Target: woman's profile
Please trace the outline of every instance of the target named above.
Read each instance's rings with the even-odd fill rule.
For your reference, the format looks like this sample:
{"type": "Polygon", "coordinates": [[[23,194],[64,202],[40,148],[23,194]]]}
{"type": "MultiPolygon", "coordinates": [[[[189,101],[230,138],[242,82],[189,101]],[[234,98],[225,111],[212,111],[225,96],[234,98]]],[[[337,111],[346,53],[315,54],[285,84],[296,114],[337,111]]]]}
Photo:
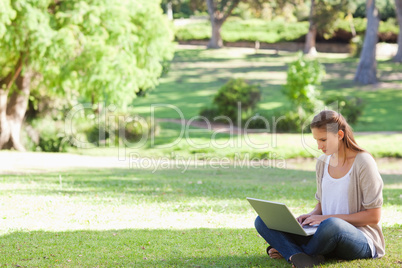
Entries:
{"type": "Polygon", "coordinates": [[[381,216],[383,182],[373,157],[356,143],[351,128],[342,115],[334,111],[326,110],[321,112],[314,117],[310,126],[314,138],[317,142],[318,147],[324,154],[317,159],[316,170],[317,190],[315,196],[317,203],[314,209],[310,213],[299,216],[297,219],[301,225],[319,225],[314,236],[306,237],[269,229],[258,216],[255,222],[255,226],[260,235],[268,242],[267,252],[271,258],[284,258],[295,267],[311,267],[323,263],[326,257],[334,257],[348,260],[383,257],[385,253],[385,244],[381,228],[379,224],[381,216]]]}

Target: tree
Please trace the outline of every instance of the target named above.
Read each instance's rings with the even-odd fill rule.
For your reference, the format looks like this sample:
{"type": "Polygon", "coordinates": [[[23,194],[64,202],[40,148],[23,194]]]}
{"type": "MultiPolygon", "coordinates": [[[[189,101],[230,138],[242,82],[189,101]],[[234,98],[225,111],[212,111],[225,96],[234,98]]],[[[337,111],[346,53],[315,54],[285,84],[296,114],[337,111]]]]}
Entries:
{"type": "Polygon", "coordinates": [[[360,56],[359,65],[358,65],[354,80],[357,82],[364,84],[373,84],[377,83],[377,73],[376,50],[376,46],[378,39],[379,15],[375,5],[375,0],[367,0],[366,5],[367,23],[364,41],[362,50],[360,56]]]}
{"type": "Polygon", "coordinates": [[[221,34],[221,28],[223,24],[226,20],[231,14],[233,10],[238,4],[241,0],[206,0],[207,4],[208,11],[211,23],[212,31],[212,35],[207,47],[210,48],[221,48],[223,45],[221,34]]]}
{"type": "Polygon", "coordinates": [[[310,12],[309,17],[309,31],[306,36],[305,46],[304,51],[305,54],[316,55],[316,37],[317,33],[322,33],[325,37],[329,37],[333,34],[336,21],[347,13],[350,7],[350,0],[311,0],[310,12]]]}
{"type": "Polygon", "coordinates": [[[317,29],[314,20],[315,0],[311,0],[310,12],[309,17],[309,30],[306,36],[305,46],[304,51],[305,54],[316,55],[317,53],[315,46],[316,46],[316,39],[317,29]]]}
{"type": "Polygon", "coordinates": [[[396,10],[397,17],[399,25],[399,29],[398,42],[398,49],[396,54],[394,58],[394,61],[398,62],[402,62],[402,0],[395,0],[396,10]]]}
{"type": "Polygon", "coordinates": [[[50,94],[55,93],[65,96],[79,95],[81,99],[96,102],[105,101],[117,103],[119,107],[127,105],[136,97],[136,92],[154,87],[162,71],[161,61],[171,59],[173,50],[171,32],[157,0],[71,0],[67,1],[55,0],[3,0],[0,9],[0,149],[10,149],[25,150],[20,141],[20,132],[33,82],[39,87],[45,87],[50,94]]]}

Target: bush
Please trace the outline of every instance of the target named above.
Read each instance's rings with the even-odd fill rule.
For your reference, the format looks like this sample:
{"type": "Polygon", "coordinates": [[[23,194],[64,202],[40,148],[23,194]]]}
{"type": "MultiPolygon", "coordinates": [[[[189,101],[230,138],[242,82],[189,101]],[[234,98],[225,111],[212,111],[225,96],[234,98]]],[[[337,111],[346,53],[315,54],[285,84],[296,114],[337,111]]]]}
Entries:
{"type": "Polygon", "coordinates": [[[42,152],[67,152],[67,149],[69,146],[65,139],[63,134],[46,133],[42,133],[40,137],[38,146],[42,152]]]}
{"type": "Polygon", "coordinates": [[[153,134],[157,134],[159,132],[159,128],[158,125],[153,122],[148,118],[144,118],[136,116],[127,121],[125,125],[123,126],[120,125],[119,128],[120,133],[124,133],[124,138],[126,142],[130,143],[134,143],[139,141],[144,137],[148,137],[153,134]]]}
{"type": "Polygon", "coordinates": [[[210,107],[206,107],[202,108],[200,112],[199,111],[199,115],[206,118],[211,121],[214,121],[214,118],[217,116],[219,116],[219,109],[217,107],[213,106],[208,106],[210,107]]]}
{"type": "Polygon", "coordinates": [[[316,86],[321,85],[321,81],[325,74],[325,67],[316,60],[312,61],[309,61],[305,59],[302,53],[300,53],[297,60],[289,64],[287,75],[287,82],[283,88],[283,92],[296,109],[301,121],[304,114],[313,112],[315,108],[321,104],[317,97],[320,93],[316,86]]]}
{"type": "MultiPolygon", "coordinates": [[[[253,42],[257,41],[270,43],[274,43],[284,41],[296,41],[302,39],[307,34],[309,25],[308,22],[299,22],[289,23],[282,21],[267,21],[259,19],[241,20],[232,18],[223,24],[221,33],[223,41],[227,42],[248,41],[253,42]]],[[[181,26],[177,26],[175,35],[177,40],[181,41],[192,40],[208,40],[211,36],[211,26],[208,20],[202,22],[192,23],[181,26]]]]}
{"type": "Polygon", "coordinates": [[[49,117],[42,119],[33,120],[32,123],[33,128],[39,133],[39,138],[36,145],[36,151],[51,152],[66,152],[69,146],[68,139],[66,136],[64,128],[64,123],[61,121],[56,121],[49,117]]]}
{"type": "Polygon", "coordinates": [[[359,118],[362,114],[366,104],[363,99],[356,97],[350,97],[338,96],[336,97],[332,97],[325,100],[325,104],[327,105],[334,104],[334,103],[338,105],[339,111],[345,118],[348,122],[350,124],[356,124],[359,118]]]}
{"type": "Polygon", "coordinates": [[[175,36],[176,40],[182,41],[187,40],[206,40],[210,39],[211,35],[211,27],[209,22],[208,21],[204,21],[204,22],[193,23],[182,26],[176,27],[175,36]]]}
{"type": "Polygon", "coordinates": [[[241,104],[241,119],[245,119],[249,117],[252,113],[261,97],[261,92],[258,85],[251,85],[247,83],[244,79],[238,78],[240,79],[231,79],[222,87],[220,89],[215,96],[213,102],[214,106],[217,107],[218,113],[219,115],[228,116],[233,122],[237,122],[238,116],[238,105],[241,104]]]}
{"type": "Polygon", "coordinates": [[[224,41],[234,42],[239,41],[257,41],[269,43],[274,43],[284,41],[293,41],[298,40],[308,33],[308,22],[301,22],[289,23],[282,21],[267,21],[256,19],[252,20],[241,20],[229,21],[222,26],[222,37],[224,41]]]}
{"type": "Polygon", "coordinates": [[[149,119],[147,119],[137,116],[132,116],[128,114],[107,112],[107,113],[102,115],[100,120],[95,120],[96,124],[94,124],[88,128],[80,130],[85,134],[88,142],[98,146],[107,144],[116,146],[119,145],[126,145],[140,141],[144,137],[149,137],[150,133],[156,134],[158,131],[158,125],[154,123],[149,119]]]}
{"type": "Polygon", "coordinates": [[[247,120],[249,129],[267,129],[267,123],[269,127],[269,132],[274,131],[273,127],[275,126],[275,133],[284,133],[301,132],[303,123],[300,119],[297,113],[293,111],[278,111],[273,113],[263,111],[258,113],[251,117],[247,120]]]}
{"type": "MultiPolygon", "coordinates": [[[[393,0],[377,0],[376,3],[376,7],[378,10],[380,15],[380,19],[382,20],[386,20],[389,18],[396,18],[395,5],[393,0]]],[[[355,17],[365,18],[366,16],[366,1],[364,0],[357,0],[355,4],[357,5],[356,9],[353,15],[355,17]]]]}
{"type": "Polygon", "coordinates": [[[360,57],[361,50],[362,52],[364,38],[360,36],[355,36],[355,37],[351,39],[350,48],[350,53],[352,57],[360,57]]]}
{"type": "MultiPolygon", "coordinates": [[[[242,20],[238,18],[230,18],[223,24],[221,33],[223,41],[228,42],[246,41],[253,42],[257,41],[269,43],[303,41],[308,31],[309,25],[307,21],[292,22],[278,21],[268,21],[260,19],[254,19],[242,20]]],[[[181,26],[176,26],[176,40],[182,41],[193,40],[209,40],[211,36],[211,28],[209,20],[206,20],[201,22],[191,23],[181,26]]],[[[322,36],[329,33],[319,33],[317,36],[317,41],[323,40],[336,42],[349,43],[353,37],[350,22],[346,19],[341,19],[336,22],[333,34],[329,35],[327,39],[322,36]]],[[[391,18],[380,22],[379,31],[380,42],[395,42],[399,32],[399,28],[395,18],[391,18]]],[[[353,23],[357,36],[361,36],[365,33],[367,21],[366,18],[359,18],[353,18],[353,23]]]]}

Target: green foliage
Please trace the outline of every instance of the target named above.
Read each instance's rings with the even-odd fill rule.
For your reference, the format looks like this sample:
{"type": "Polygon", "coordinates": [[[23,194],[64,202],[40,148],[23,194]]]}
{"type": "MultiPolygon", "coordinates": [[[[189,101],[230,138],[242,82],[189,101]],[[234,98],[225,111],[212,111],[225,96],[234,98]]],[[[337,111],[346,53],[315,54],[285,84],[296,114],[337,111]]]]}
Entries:
{"type": "Polygon", "coordinates": [[[356,124],[359,118],[363,113],[366,103],[364,100],[358,97],[354,97],[336,96],[337,97],[333,97],[325,99],[325,104],[328,105],[332,104],[336,106],[339,110],[339,111],[346,119],[349,124],[356,124]]]}
{"type": "MultiPolygon", "coordinates": [[[[385,21],[390,18],[396,18],[395,3],[393,0],[376,0],[375,3],[377,9],[378,9],[380,17],[381,20],[385,21]]],[[[354,0],[356,6],[355,11],[353,15],[354,17],[365,18],[366,16],[366,0],[354,0]]]]}
{"type": "Polygon", "coordinates": [[[38,146],[42,152],[67,152],[68,144],[66,143],[63,135],[55,135],[52,133],[43,133],[40,138],[38,146]]]}
{"type": "Polygon", "coordinates": [[[261,42],[274,43],[282,41],[287,41],[298,40],[308,32],[308,22],[303,22],[289,23],[280,20],[274,21],[267,21],[254,19],[252,20],[232,20],[231,23],[226,22],[222,27],[222,36],[223,40],[231,42],[240,41],[253,41],[257,40],[261,42]]]}
{"type": "Polygon", "coordinates": [[[247,118],[252,111],[253,111],[257,104],[261,99],[261,93],[259,87],[256,85],[251,85],[247,83],[244,79],[239,78],[237,79],[230,79],[217,93],[214,98],[213,103],[217,108],[220,115],[228,116],[235,123],[238,119],[238,113],[240,112],[242,119],[247,118]],[[238,111],[240,107],[241,111],[238,111]]]}
{"type": "Polygon", "coordinates": [[[286,83],[282,89],[282,91],[290,102],[292,108],[288,111],[283,112],[283,120],[279,121],[278,127],[281,131],[298,132],[302,130],[304,120],[313,113],[316,108],[323,104],[319,97],[321,91],[316,87],[320,85],[325,73],[325,69],[323,65],[318,62],[318,60],[306,60],[302,53],[300,52],[297,59],[289,64],[287,74],[287,78],[286,83]]]}
{"type": "Polygon", "coordinates": [[[301,132],[303,123],[299,116],[297,112],[290,110],[288,111],[283,110],[279,111],[274,111],[276,112],[268,111],[260,111],[256,114],[248,119],[249,124],[247,128],[254,129],[267,130],[267,132],[282,133],[297,133],[301,132]]]}
{"type": "Polygon", "coordinates": [[[3,38],[3,37],[7,30],[7,25],[9,25],[14,18],[15,18],[16,14],[15,10],[12,9],[11,4],[11,0],[3,0],[1,1],[0,2],[0,39],[3,38]]]}
{"type": "Polygon", "coordinates": [[[174,18],[188,18],[195,15],[199,14],[201,12],[207,12],[206,2],[203,0],[162,0],[161,3],[161,9],[162,7],[164,13],[167,13],[167,5],[169,1],[172,5],[172,9],[174,18]]]}
{"type": "MultiPolygon", "coordinates": [[[[354,27],[357,34],[364,34],[365,30],[366,30],[367,20],[364,18],[353,18],[353,27],[354,27]]],[[[335,27],[337,28],[334,30],[342,30],[350,33],[351,29],[351,23],[348,19],[337,20],[335,27]]]]}
{"type": "Polygon", "coordinates": [[[69,145],[67,141],[68,140],[65,135],[63,122],[59,121],[54,121],[51,117],[46,117],[46,118],[34,120],[32,123],[34,129],[38,132],[39,136],[38,145],[37,143],[36,151],[49,152],[66,152],[69,145]]]}
{"type": "Polygon", "coordinates": [[[209,22],[207,21],[203,21],[205,22],[201,22],[193,23],[181,26],[177,26],[175,30],[175,36],[176,40],[182,41],[187,40],[207,40],[210,38],[211,34],[211,27],[209,22]]]}
{"type": "MultiPolygon", "coordinates": [[[[397,39],[399,32],[399,27],[397,22],[395,18],[390,18],[386,21],[380,21],[378,32],[379,32],[379,38],[381,42],[395,43],[397,39]]],[[[345,19],[341,20],[338,20],[336,24],[334,33],[331,38],[341,41],[355,43],[356,40],[353,40],[353,36],[351,32],[351,25],[349,21],[345,19]]],[[[366,18],[353,18],[353,25],[357,34],[356,38],[363,40],[366,28],[367,22],[366,18]]]]}
{"type": "Polygon", "coordinates": [[[145,90],[155,87],[162,72],[161,62],[172,59],[173,46],[171,42],[172,32],[168,23],[160,8],[158,0],[93,0],[85,1],[81,0],[61,1],[39,0],[16,0],[4,2],[6,13],[1,12],[0,19],[0,77],[4,77],[12,70],[19,57],[26,59],[26,67],[40,74],[40,80],[35,83],[44,85],[49,91],[56,92],[71,98],[78,95],[88,101],[102,101],[118,103],[122,107],[130,103],[140,89],[145,90]]]}
{"type": "MultiPolygon", "coordinates": [[[[307,33],[309,25],[307,21],[293,22],[288,22],[281,20],[266,21],[259,19],[253,19],[243,20],[236,18],[229,18],[224,24],[221,31],[222,37],[225,42],[249,41],[252,42],[257,41],[271,43],[297,41],[302,40],[307,33]]],[[[202,22],[198,22],[180,26],[176,26],[175,35],[176,40],[180,41],[201,40],[208,40],[211,35],[210,22],[206,20],[202,22]]],[[[318,34],[319,38],[325,35],[325,39],[348,43],[353,36],[351,32],[351,23],[345,18],[340,17],[334,23],[330,30],[324,30],[318,34]]],[[[380,22],[379,30],[384,36],[382,41],[387,42],[396,42],[391,38],[386,40],[387,35],[397,36],[399,32],[399,28],[395,20],[391,18],[390,20],[380,22]]],[[[365,18],[353,18],[353,26],[358,36],[362,37],[365,32],[367,22],[365,18]]]]}
{"type": "Polygon", "coordinates": [[[350,7],[350,0],[328,0],[326,1],[316,1],[315,3],[313,17],[313,21],[316,27],[318,33],[320,33],[325,37],[323,38],[329,39],[333,34],[336,28],[335,29],[336,22],[340,19],[345,16],[345,14],[349,11],[350,7]]]}
{"type": "Polygon", "coordinates": [[[313,112],[316,106],[320,104],[318,97],[320,92],[317,88],[325,74],[325,69],[323,65],[318,62],[318,60],[306,60],[302,53],[299,53],[298,59],[289,64],[287,74],[287,78],[285,86],[283,88],[283,92],[294,107],[298,108],[299,115],[302,115],[299,110],[303,110],[308,113],[313,112]]]}
{"type": "Polygon", "coordinates": [[[218,108],[212,105],[211,106],[205,107],[200,110],[199,115],[206,118],[212,122],[215,117],[220,115],[219,110],[218,108]]]}
{"type": "Polygon", "coordinates": [[[379,33],[390,33],[399,34],[400,29],[399,28],[397,20],[394,18],[390,18],[386,21],[381,21],[379,25],[379,33]]]}
{"type": "Polygon", "coordinates": [[[362,52],[364,38],[361,37],[361,36],[357,36],[351,39],[350,48],[350,53],[352,57],[359,58],[360,56],[361,50],[362,52]]]}
{"type": "MultiPolygon", "coordinates": [[[[300,22],[288,23],[284,21],[266,21],[259,19],[242,20],[236,19],[229,19],[222,25],[222,37],[225,42],[248,41],[257,41],[270,43],[274,43],[284,41],[296,41],[303,37],[308,31],[308,22],[300,22]]],[[[211,35],[210,23],[207,21],[199,22],[177,27],[176,30],[176,39],[180,41],[191,40],[208,40],[211,35]]]]}
{"type": "MultiPolygon", "coordinates": [[[[389,33],[398,34],[399,32],[399,28],[397,22],[395,18],[389,18],[388,20],[384,21],[380,21],[379,28],[379,33],[389,33]]],[[[353,25],[358,35],[364,34],[365,30],[366,30],[367,20],[366,18],[362,18],[356,17],[358,18],[353,18],[353,25]]],[[[336,30],[343,30],[349,32],[350,32],[350,23],[348,20],[344,19],[342,20],[338,20],[336,24],[336,30]]]]}
{"type": "Polygon", "coordinates": [[[95,117],[93,116],[85,116],[92,119],[93,124],[89,125],[85,122],[89,120],[81,120],[81,122],[77,123],[80,130],[81,136],[85,136],[87,141],[97,146],[115,146],[120,145],[125,146],[129,146],[138,142],[143,138],[147,140],[152,135],[156,135],[158,131],[158,124],[152,121],[148,117],[147,119],[137,116],[133,116],[127,113],[107,112],[95,117]]]}

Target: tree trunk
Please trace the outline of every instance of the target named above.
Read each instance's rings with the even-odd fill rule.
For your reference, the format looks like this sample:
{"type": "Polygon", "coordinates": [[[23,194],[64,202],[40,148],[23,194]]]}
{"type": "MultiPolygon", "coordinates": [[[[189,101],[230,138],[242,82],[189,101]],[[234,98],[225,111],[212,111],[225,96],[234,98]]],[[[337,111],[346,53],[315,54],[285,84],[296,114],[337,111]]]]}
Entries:
{"type": "Polygon", "coordinates": [[[0,89],[0,149],[4,149],[2,148],[8,143],[11,131],[7,118],[6,112],[7,106],[7,101],[9,90],[7,89],[0,89]]]}
{"type": "Polygon", "coordinates": [[[33,73],[32,71],[26,71],[23,75],[19,75],[16,80],[17,90],[13,91],[11,95],[7,104],[7,121],[9,125],[10,129],[10,134],[8,142],[6,144],[5,149],[9,149],[13,148],[20,151],[26,151],[20,140],[20,136],[22,125],[25,115],[27,109],[30,92],[30,86],[33,73]]]}
{"type": "Polygon", "coordinates": [[[398,49],[396,54],[393,60],[397,62],[402,62],[402,0],[395,0],[396,12],[399,25],[398,45],[398,49]]]}
{"type": "Polygon", "coordinates": [[[174,19],[173,14],[172,1],[168,1],[167,5],[166,3],[167,11],[167,16],[169,20],[173,20],[174,19]]]}
{"type": "Polygon", "coordinates": [[[367,0],[366,6],[367,18],[367,25],[366,30],[365,37],[358,67],[355,76],[354,81],[364,84],[374,84],[378,82],[377,75],[376,47],[378,41],[378,37],[379,17],[378,11],[375,6],[375,0],[367,0]]]}
{"type": "Polygon", "coordinates": [[[223,43],[221,35],[221,28],[223,24],[226,20],[231,14],[233,10],[238,4],[241,0],[224,1],[220,4],[224,5],[220,7],[220,10],[218,10],[216,2],[213,0],[206,0],[207,4],[208,11],[211,23],[212,31],[211,38],[206,48],[219,48],[223,47],[223,43]]]}
{"type": "Polygon", "coordinates": [[[213,18],[211,18],[212,32],[211,38],[207,46],[207,48],[217,49],[223,47],[223,41],[221,35],[221,28],[223,24],[224,23],[219,20],[217,20],[213,18]]]}
{"type": "Polygon", "coordinates": [[[309,55],[313,56],[317,55],[316,46],[316,28],[313,26],[314,27],[310,28],[308,33],[306,37],[304,53],[309,55]]]}
{"type": "Polygon", "coordinates": [[[7,113],[8,109],[7,110],[8,104],[7,102],[10,89],[14,82],[20,74],[22,69],[23,61],[23,53],[16,64],[15,69],[8,74],[5,78],[0,80],[0,149],[9,149],[13,147],[10,140],[12,129],[9,122],[9,117],[7,113]]]}
{"type": "Polygon", "coordinates": [[[306,54],[314,56],[317,54],[316,47],[316,34],[317,32],[314,20],[314,16],[315,0],[312,0],[311,3],[309,18],[309,31],[306,36],[304,52],[306,54]]]}

